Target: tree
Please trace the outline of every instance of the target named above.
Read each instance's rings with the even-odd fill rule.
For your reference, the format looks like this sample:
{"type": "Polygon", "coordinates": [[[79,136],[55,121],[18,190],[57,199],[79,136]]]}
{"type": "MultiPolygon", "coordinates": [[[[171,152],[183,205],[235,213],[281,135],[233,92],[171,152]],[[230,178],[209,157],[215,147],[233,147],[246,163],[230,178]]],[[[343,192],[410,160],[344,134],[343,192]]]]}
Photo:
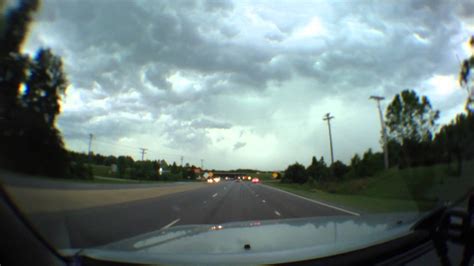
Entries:
{"type": "Polygon", "coordinates": [[[176,163],[177,162],[173,162],[173,163],[170,170],[172,174],[177,174],[179,171],[178,167],[176,163]]]}
{"type": "Polygon", "coordinates": [[[353,174],[354,175],[358,177],[358,169],[361,162],[360,156],[357,154],[355,154],[351,159],[350,163],[350,167],[353,174]]]}
{"type": "Polygon", "coordinates": [[[419,97],[414,90],[405,90],[398,94],[397,94],[387,108],[386,113],[386,123],[389,130],[388,134],[390,139],[394,140],[403,145],[406,140],[418,142],[426,140],[431,140],[432,134],[436,128],[436,121],[439,117],[439,111],[433,110],[431,104],[426,96],[419,97]]]}
{"type": "Polygon", "coordinates": [[[402,152],[402,148],[401,144],[394,140],[388,140],[388,149],[390,161],[390,163],[392,166],[399,165],[401,164],[400,155],[402,152]]]}
{"type": "Polygon", "coordinates": [[[80,160],[76,161],[72,161],[71,164],[71,173],[74,177],[82,179],[91,179],[93,178],[93,174],[91,168],[86,166],[84,162],[80,160]]]}
{"type": "Polygon", "coordinates": [[[65,177],[75,174],[80,167],[73,170],[69,160],[68,154],[64,147],[61,135],[54,125],[54,119],[59,112],[59,92],[64,92],[66,88],[65,76],[62,71],[60,58],[53,56],[49,50],[40,50],[34,60],[30,59],[28,55],[21,54],[20,48],[26,34],[34,12],[39,4],[37,0],[24,0],[7,12],[3,20],[2,29],[0,37],[0,144],[2,148],[0,154],[0,166],[12,170],[25,172],[31,174],[41,174],[50,176],[65,177]],[[39,92],[40,97],[35,101],[24,101],[27,94],[34,91],[39,92]],[[27,87],[26,95],[21,94],[21,87],[27,87]],[[53,78],[47,79],[48,75],[38,75],[38,73],[49,74],[53,78]],[[52,63],[40,59],[50,59],[52,63]],[[37,109],[38,105],[44,108],[37,109]]]}
{"type": "Polygon", "coordinates": [[[152,165],[153,169],[153,173],[151,177],[155,179],[159,179],[160,171],[160,166],[161,168],[159,161],[155,161],[157,160],[153,161],[152,165]]]}
{"type": "Polygon", "coordinates": [[[291,165],[285,170],[282,182],[292,182],[301,184],[305,183],[308,179],[308,177],[304,166],[296,162],[295,164],[291,165]]]}
{"type": "Polygon", "coordinates": [[[0,42],[0,117],[8,120],[2,122],[2,130],[6,130],[8,126],[3,123],[16,119],[15,114],[17,108],[18,102],[17,103],[19,89],[21,84],[26,79],[26,70],[28,62],[28,57],[20,53],[21,46],[28,32],[29,25],[32,20],[33,14],[37,9],[39,5],[39,0],[32,0],[28,1],[22,1],[16,6],[7,11],[1,21],[0,42]]]}
{"type": "Polygon", "coordinates": [[[117,162],[117,158],[114,156],[110,155],[106,157],[104,161],[104,164],[107,166],[111,166],[112,164],[116,164],[117,162]]]}
{"type": "Polygon", "coordinates": [[[24,106],[26,106],[30,111],[42,114],[45,123],[50,127],[54,127],[55,118],[60,113],[60,103],[59,105],[60,96],[65,94],[68,84],[66,77],[63,71],[61,58],[55,55],[48,49],[40,49],[37,53],[34,60],[30,65],[30,74],[26,84],[26,91],[22,98],[24,106]]]}
{"type": "Polygon", "coordinates": [[[131,177],[135,179],[156,179],[158,175],[158,164],[152,161],[148,160],[144,161],[137,161],[132,164],[131,171],[131,177]]]}
{"type": "MultiPolygon", "coordinates": [[[[472,77],[472,71],[474,68],[474,54],[472,54],[470,58],[464,60],[459,74],[459,80],[461,87],[466,88],[466,89],[468,93],[468,97],[466,103],[466,110],[471,113],[474,109],[474,105],[473,107],[474,101],[474,77],[472,77]]],[[[471,47],[471,51],[474,51],[474,36],[471,36],[470,40],[469,42],[471,47]]]]}
{"type": "Polygon", "coordinates": [[[307,170],[306,170],[309,177],[311,177],[314,181],[318,182],[322,182],[326,181],[326,180],[329,175],[329,170],[325,162],[323,157],[321,157],[319,161],[313,155],[312,160],[310,166],[308,166],[307,170]]]}
{"type": "Polygon", "coordinates": [[[413,90],[405,90],[397,94],[387,108],[386,113],[386,124],[389,130],[388,135],[389,141],[395,141],[402,146],[400,157],[401,156],[400,166],[409,166],[413,164],[414,154],[420,146],[421,142],[428,142],[432,140],[433,133],[437,126],[436,121],[439,117],[439,111],[433,109],[426,95],[420,98],[413,90]]]}
{"type": "Polygon", "coordinates": [[[163,159],[159,161],[160,166],[163,168],[167,168],[168,167],[168,163],[163,159]]]}
{"type": "Polygon", "coordinates": [[[134,162],[133,158],[132,158],[129,156],[119,156],[117,159],[117,176],[120,178],[124,178],[128,175],[126,175],[127,169],[128,169],[133,166],[134,162]]]}
{"type": "Polygon", "coordinates": [[[349,167],[342,162],[338,160],[331,165],[331,168],[332,172],[336,178],[341,179],[343,178],[345,174],[349,171],[349,167]]]}
{"type": "Polygon", "coordinates": [[[313,156],[311,162],[311,163],[306,170],[308,175],[315,180],[317,179],[318,173],[318,162],[315,156],[313,156]]]}
{"type": "MultiPolygon", "coordinates": [[[[378,171],[383,170],[383,154],[378,152],[374,154],[370,148],[362,155],[362,159],[358,154],[355,154],[351,160],[350,168],[352,177],[367,177],[372,176],[378,171]]],[[[343,166],[338,166],[342,169],[343,169],[343,166]]]]}
{"type": "Polygon", "coordinates": [[[461,174],[463,166],[463,161],[473,157],[474,145],[474,115],[471,111],[466,114],[460,114],[448,125],[443,126],[440,131],[436,136],[433,147],[439,150],[438,155],[438,162],[446,162],[451,163],[453,156],[457,163],[456,174],[461,174]]]}

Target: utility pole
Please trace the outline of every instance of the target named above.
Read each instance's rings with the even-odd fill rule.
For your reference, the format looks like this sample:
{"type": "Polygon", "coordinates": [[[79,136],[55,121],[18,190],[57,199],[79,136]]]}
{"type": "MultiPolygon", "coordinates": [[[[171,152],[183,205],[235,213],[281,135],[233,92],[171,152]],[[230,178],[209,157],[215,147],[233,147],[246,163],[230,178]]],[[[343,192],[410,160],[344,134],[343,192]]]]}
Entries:
{"type": "Polygon", "coordinates": [[[88,148],[88,152],[89,158],[91,154],[91,150],[92,144],[93,134],[89,134],[89,141],[88,148]]]}
{"type": "Polygon", "coordinates": [[[203,171],[204,167],[203,169],[203,164],[204,160],[203,159],[199,160],[201,161],[201,168],[203,171]]]}
{"type": "Polygon", "coordinates": [[[327,121],[328,125],[329,133],[330,146],[331,158],[331,165],[334,164],[333,147],[332,140],[332,136],[331,129],[330,120],[334,118],[334,116],[331,116],[330,113],[327,113],[323,120],[327,121]]]}
{"type": "Polygon", "coordinates": [[[380,101],[385,99],[384,97],[378,96],[369,96],[371,97],[368,99],[372,99],[376,101],[379,112],[380,122],[381,124],[383,141],[384,159],[385,169],[388,169],[389,167],[388,147],[387,136],[385,123],[383,117],[383,113],[381,108],[380,101]]]}
{"type": "Polygon", "coordinates": [[[144,161],[144,156],[146,152],[147,149],[145,148],[140,148],[141,152],[141,160],[144,161]]]}
{"type": "Polygon", "coordinates": [[[91,164],[91,160],[92,152],[91,147],[92,149],[92,143],[93,135],[91,132],[89,135],[88,153],[88,159],[89,165],[91,164]]]}
{"type": "Polygon", "coordinates": [[[184,157],[182,155],[180,159],[181,159],[181,167],[183,167],[183,163],[184,157]]]}

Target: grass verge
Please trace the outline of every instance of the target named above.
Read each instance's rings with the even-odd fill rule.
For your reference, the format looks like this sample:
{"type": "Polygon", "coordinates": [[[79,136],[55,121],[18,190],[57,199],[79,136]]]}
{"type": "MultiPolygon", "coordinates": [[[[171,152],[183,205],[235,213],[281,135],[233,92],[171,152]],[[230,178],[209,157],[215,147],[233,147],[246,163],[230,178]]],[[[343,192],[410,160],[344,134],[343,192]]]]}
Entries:
{"type": "Polygon", "coordinates": [[[458,176],[453,176],[452,168],[447,164],[401,169],[394,168],[378,173],[372,177],[335,181],[322,184],[290,184],[275,182],[264,182],[266,184],[309,198],[326,202],[367,213],[407,211],[425,211],[430,209],[439,201],[453,201],[462,196],[465,192],[474,187],[474,161],[469,161],[464,164],[463,172],[458,176]]]}
{"type": "Polygon", "coordinates": [[[406,211],[423,211],[431,209],[435,203],[434,201],[418,200],[393,199],[387,198],[379,198],[361,195],[354,195],[330,193],[320,190],[306,184],[285,184],[277,182],[267,182],[265,184],[308,198],[320,201],[353,211],[363,213],[401,212],[406,211]]]}

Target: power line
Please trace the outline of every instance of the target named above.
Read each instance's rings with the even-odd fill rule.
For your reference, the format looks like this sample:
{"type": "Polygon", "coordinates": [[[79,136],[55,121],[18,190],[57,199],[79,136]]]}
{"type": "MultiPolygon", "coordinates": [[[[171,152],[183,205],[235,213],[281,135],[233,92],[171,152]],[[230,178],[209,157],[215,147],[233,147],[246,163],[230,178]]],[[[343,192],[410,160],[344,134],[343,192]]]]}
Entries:
{"type": "MultiPolygon", "coordinates": [[[[125,144],[119,143],[115,143],[110,141],[104,140],[95,140],[96,142],[107,145],[115,147],[120,147],[132,150],[140,149],[141,148],[137,146],[133,146],[125,144]]],[[[148,151],[151,152],[162,155],[176,157],[183,156],[176,153],[166,153],[153,149],[149,149],[147,148],[148,151]]],[[[196,159],[198,159],[201,158],[197,156],[188,155],[186,156],[192,158],[196,159]]]]}
{"type": "Polygon", "coordinates": [[[330,121],[332,119],[334,119],[334,116],[331,116],[330,113],[327,113],[323,120],[327,121],[328,125],[329,133],[330,146],[331,158],[331,165],[334,164],[333,146],[332,141],[332,137],[330,121]]]}
{"type": "Polygon", "coordinates": [[[97,138],[96,142],[99,143],[116,147],[124,148],[125,149],[135,150],[139,147],[127,145],[126,144],[110,142],[111,141],[99,140],[97,138]]]}

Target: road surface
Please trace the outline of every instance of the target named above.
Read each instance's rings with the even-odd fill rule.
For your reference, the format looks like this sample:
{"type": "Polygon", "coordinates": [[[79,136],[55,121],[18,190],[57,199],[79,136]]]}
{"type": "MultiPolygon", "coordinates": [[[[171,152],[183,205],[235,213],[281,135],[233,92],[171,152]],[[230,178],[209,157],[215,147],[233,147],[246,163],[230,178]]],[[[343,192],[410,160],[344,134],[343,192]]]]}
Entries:
{"type": "Polygon", "coordinates": [[[225,181],[217,184],[209,184],[203,187],[187,191],[151,198],[104,206],[51,213],[42,213],[31,214],[30,218],[45,236],[53,242],[56,247],[63,248],[75,248],[96,246],[105,244],[164,228],[180,225],[201,224],[219,224],[240,221],[258,221],[262,220],[336,215],[354,215],[355,213],[325,204],[320,204],[273,188],[262,184],[253,184],[249,182],[225,181]]]}

